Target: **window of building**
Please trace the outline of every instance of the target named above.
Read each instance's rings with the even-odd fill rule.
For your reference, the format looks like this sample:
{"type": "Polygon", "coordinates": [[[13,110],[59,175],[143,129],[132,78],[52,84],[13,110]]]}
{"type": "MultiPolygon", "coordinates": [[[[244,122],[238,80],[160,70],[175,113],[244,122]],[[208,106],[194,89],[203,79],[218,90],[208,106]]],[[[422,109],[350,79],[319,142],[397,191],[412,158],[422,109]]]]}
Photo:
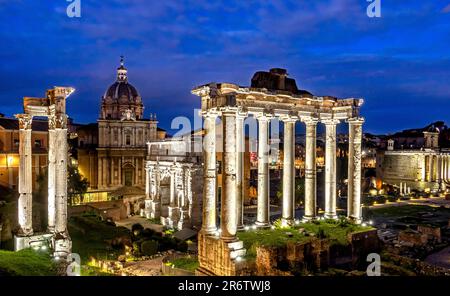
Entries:
{"type": "Polygon", "coordinates": [[[19,139],[14,139],[14,146],[18,147],[20,142],[19,139]]]}
{"type": "Polygon", "coordinates": [[[42,146],[42,140],[35,140],[34,143],[35,148],[41,148],[42,146]]]}
{"type": "Polygon", "coordinates": [[[126,134],[126,145],[131,145],[131,135],[130,134],[126,134]]]}

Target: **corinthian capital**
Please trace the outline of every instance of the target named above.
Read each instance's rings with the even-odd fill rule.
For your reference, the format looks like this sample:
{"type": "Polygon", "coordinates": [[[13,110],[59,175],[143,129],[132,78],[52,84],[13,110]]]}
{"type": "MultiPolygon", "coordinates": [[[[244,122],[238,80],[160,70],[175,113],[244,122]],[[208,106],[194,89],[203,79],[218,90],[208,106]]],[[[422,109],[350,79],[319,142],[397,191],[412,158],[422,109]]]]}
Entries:
{"type": "Polygon", "coordinates": [[[49,117],[49,129],[66,129],[67,127],[67,115],[63,114],[59,114],[61,115],[54,115],[49,117]]]}
{"type": "Polygon", "coordinates": [[[347,119],[347,121],[349,124],[358,125],[362,125],[365,121],[366,120],[362,117],[355,117],[347,119]]]}
{"type": "Polygon", "coordinates": [[[318,121],[319,121],[318,118],[310,116],[305,116],[301,118],[302,123],[303,122],[307,125],[317,125],[318,121]]]}
{"type": "Polygon", "coordinates": [[[19,114],[14,116],[19,120],[19,129],[24,130],[31,129],[32,127],[32,121],[33,117],[31,115],[27,114],[19,114]]]}

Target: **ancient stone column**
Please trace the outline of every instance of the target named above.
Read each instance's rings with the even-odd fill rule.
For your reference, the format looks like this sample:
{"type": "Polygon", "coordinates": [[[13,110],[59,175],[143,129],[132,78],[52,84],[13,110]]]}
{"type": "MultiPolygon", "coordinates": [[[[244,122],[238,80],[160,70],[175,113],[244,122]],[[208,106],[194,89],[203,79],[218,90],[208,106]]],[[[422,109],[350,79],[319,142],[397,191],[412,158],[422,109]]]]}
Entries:
{"type": "Polygon", "coordinates": [[[204,121],[204,127],[205,133],[203,146],[204,166],[203,204],[203,211],[202,230],[208,234],[214,234],[217,229],[216,222],[217,213],[216,212],[216,179],[217,175],[216,154],[216,125],[217,113],[211,111],[203,113],[204,121]]]}
{"type": "Polygon", "coordinates": [[[293,223],[295,216],[295,210],[294,206],[295,202],[295,126],[296,118],[288,117],[286,118],[281,118],[284,122],[284,143],[283,172],[283,179],[282,214],[282,220],[284,224],[289,225],[293,223]]]}
{"type": "Polygon", "coordinates": [[[237,190],[236,170],[237,161],[236,138],[236,122],[237,112],[236,108],[230,108],[225,108],[222,112],[223,142],[223,194],[221,204],[221,239],[227,241],[232,241],[236,239],[237,225],[237,195],[236,188],[237,190]]]}
{"type": "Polygon", "coordinates": [[[237,202],[237,206],[236,210],[237,214],[237,226],[239,230],[244,228],[243,222],[244,200],[244,163],[245,141],[244,122],[246,115],[237,114],[236,119],[236,147],[237,153],[236,158],[237,162],[236,167],[236,180],[237,188],[236,186],[237,202]]]}
{"type": "Polygon", "coordinates": [[[305,209],[304,220],[312,220],[316,218],[316,205],[317,203],[316,196],[317,179],[316,174],[316,132],[318,119],[310,117],[307,117],[303,119],[306,125],[306,144],[305,171],[305,209]]]}
{"type": "Polygon", "coordinates": [[[48,208],[48,231],[53,233],[55,229],[56,209],[56,144],[56,135],[54,123],[56,121],[53,119],[49,119],[48,155],[48,208]]]}
{"type": "Polygon", "coordinates": [[[270,215],[269,192],[269,124],[270,118],[262,114],[257,117],[259,127],[258,130],[258,186],[257,209],[257,217],[256,224],[260,227],[267,227],[269,224],[270,215]]]}
{"type": "Polygon", "coordinates": [[[150,168],[145,168],[145,193],[146,199],[151,199],[151,192],[152,192],[151,188],[152,184],[151,185],[152,180],[151,177],[151,173],[150,168]]]}
{"type": "Polygon", "coordinates": [[[55,233],[67,233],[67,175],[68,153],[67,130],[67,115],[62,114],[55,117],[56,122],[55,135],[56,148],[55,151],[56,159],[55,170],[56,171],[55,180],[56,187],[55,196],[56,201],[55,204],[55,233]]]}
{"type": "Polygon", "coordinates": [[[361,211],[361,156],[362,134],[362,125],[364,122],[364,118],[352,118],[348,119],[349,127],[349,145],[348,168],[348,218],[356,223],[360,223],[362,218],[361,211]]]}
{"type": "Polygon", "coordinates": [[[18,210],[19,236],[30,236],[33,234],[32,217],[32,182],[33,184],[32,175],[32,145],[31,140],[32,116],[24,114],[15,116],[19,119],[19,155],[20,159],[19,174],[19,184],[18,189],[19,193],[18,210]]]}
{"type": "Polygon", "coordinates": [[[428,157],[429,160],[428,165],[428,182],[432,182],[433,180],[433,157],[434,156],[430,155],[428,157]]]}
{"type": "Polygon", "coordinates": [[[176,205],[176,168],[171,168],[170,179],[170,207],[175,207],[176,205]]]}
{"type": "Polygon", "coordinates": [[[325,217],[329,219],[337,219],[336,208],[336,126],[339,122],[339,120],[334,119],[331,119],[323,121],[326,127],[326,140],[325,163],[325,217]]]}

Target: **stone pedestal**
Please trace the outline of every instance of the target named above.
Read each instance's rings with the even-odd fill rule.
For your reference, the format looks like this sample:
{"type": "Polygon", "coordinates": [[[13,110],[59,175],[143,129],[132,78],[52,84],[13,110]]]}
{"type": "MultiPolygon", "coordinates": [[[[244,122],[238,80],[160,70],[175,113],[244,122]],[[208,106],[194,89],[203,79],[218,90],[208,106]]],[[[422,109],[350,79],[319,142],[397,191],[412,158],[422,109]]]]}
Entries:
{"type": "Polygon", "coordinates": [[[150,206],[150,217],[153,219],[159,219],[161,216],[161,205],[160,201],[151,201],[150,206]]]}
{"type": "Polygon", "coordinates": [[[152,200],[148,199],[145,199],[144,204],[145,208],[144,209],[144,216],[148,219],[152,218],[151,217],[152,209],[151,210],[152,200]]]}
{"type": "Polygon", "coordinates": [[[15,251],[19,251],[23,249],[32,248],[37,248],[41,249],[43,247],[48,248],[52,248],[53,244],[54,235],[46,233],[47,234],[36,234],[28,236],[14,236],[14,249],[15,251]]]}
{"type": "Polygon", "coordinates": [[[180,219],[180,209],[177,207],[168,206],[168,216],[166,219],[166,226],[170,227],[171,228],[177,228],[178,222],[180,219]]]}
{"type": "Polygon", "coordinates": [[[199,252],[198,257],[200,266],[196,273],[200,275],[231,276],[241,275],[245,266],[245,261],[236,260],[237,257],[241,258],[246,255],[246,251],[243,247],[242,241],[234,240],[236,241],[225,241],[215,236],[213,236],[201,231],[198,236],[198,240],[199,252]]]}
{"type": "Polygon", "coordinates": [[[188,210],[186,209],[180,209],[180,215],[179,220],[177,224],[177,229],[182,230],[182,229],[191,227],[190,219],[188,210]]]}

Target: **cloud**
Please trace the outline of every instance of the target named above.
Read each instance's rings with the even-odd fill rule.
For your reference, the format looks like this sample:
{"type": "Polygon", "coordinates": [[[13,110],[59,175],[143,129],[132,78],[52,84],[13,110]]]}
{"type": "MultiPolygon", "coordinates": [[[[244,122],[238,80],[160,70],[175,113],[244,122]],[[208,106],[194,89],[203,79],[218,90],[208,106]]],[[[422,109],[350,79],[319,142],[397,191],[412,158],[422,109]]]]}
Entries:
{"type": "Polygon", "coordinates": [[[450,4],[447,5],[447,6],[442,9],[442,12],[445,13],[450,13],[450,4]]]}

